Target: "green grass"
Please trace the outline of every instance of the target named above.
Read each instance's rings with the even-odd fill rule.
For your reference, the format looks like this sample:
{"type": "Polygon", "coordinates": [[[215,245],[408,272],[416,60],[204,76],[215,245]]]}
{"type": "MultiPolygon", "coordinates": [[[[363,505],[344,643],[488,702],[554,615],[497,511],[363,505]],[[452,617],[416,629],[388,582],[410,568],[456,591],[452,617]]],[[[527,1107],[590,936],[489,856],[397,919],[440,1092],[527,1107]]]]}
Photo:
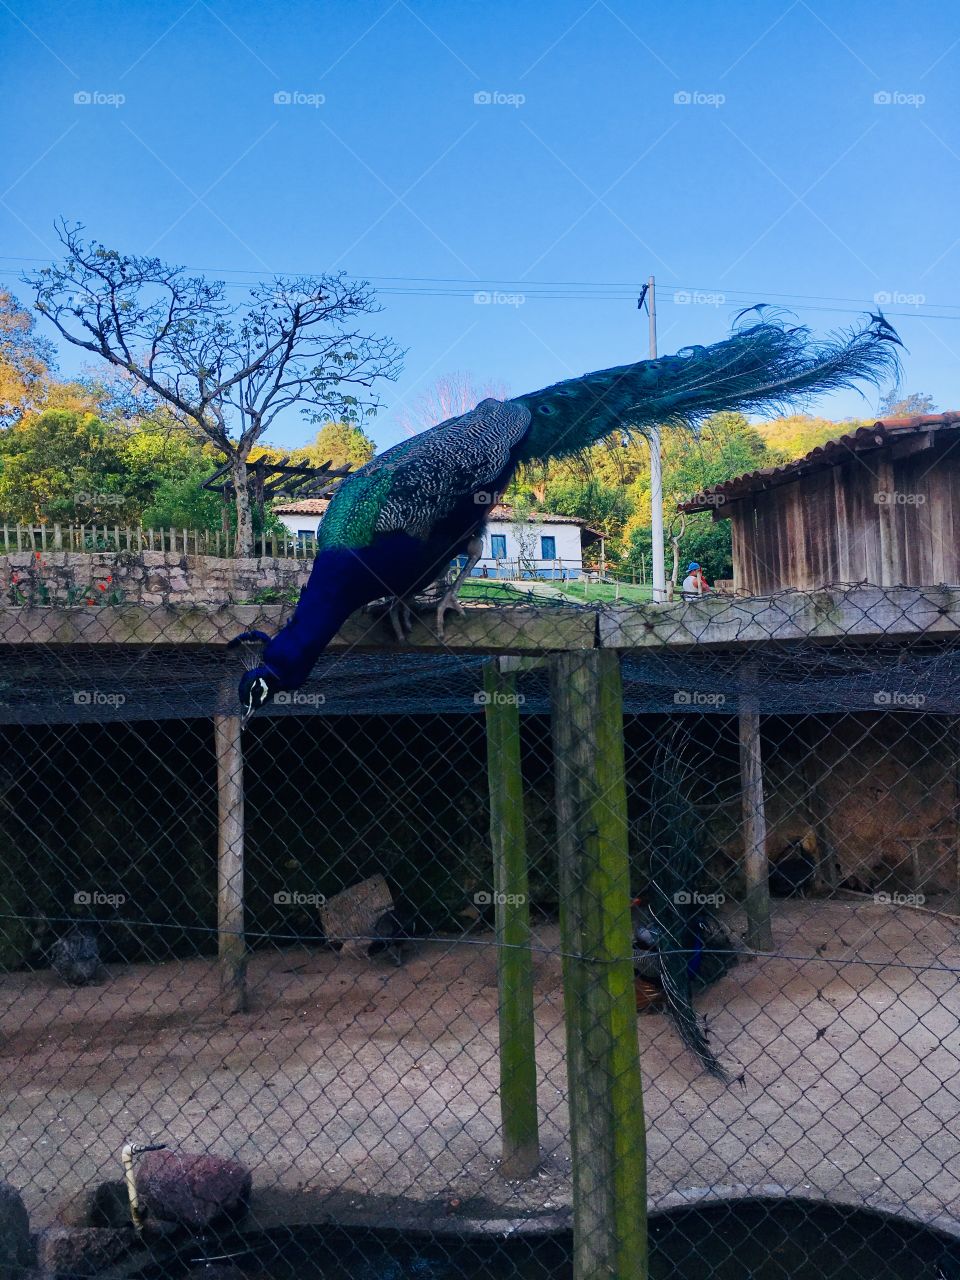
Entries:
{"type": "Polygon", "coordinates": [[[470,578],[463,583],[459,594],[461,599],[466,601],[475,600],[490,604],[505,603],[514,603],[531,598],[529,593],[509,583],[488,579],[470,578]]]}
{"type": "Polygon", "coordinates": [[[482,601],[491,604],[538,600],[538,603],[546,603],[552,598],[556,604],[560,602],[561,597],[573,603],[611,603],[618,599],[627,604],[645,603],[650,601],[652,594],[650,586],[620,585],[619,590],[612,584],[585,583],[580,581],[563,582],[552,580],[542,580],[543,585],[552,588],[558,595],[536,597],[523,583],[510,583],[492,579],[471,578],[464,583],[460,593],[462,599],[482,601]]]}
{"type": "Polygon", "coordinates": [[[579,602],[601,602],[608,603],[619,601],[628,604],[648,603],[652,598],[652,588],[648,585],[643,586],[627,584],[616,585],[607,583],[600,584],[575,581],[556,585],[562,590],[564,595],[579,602]]]}

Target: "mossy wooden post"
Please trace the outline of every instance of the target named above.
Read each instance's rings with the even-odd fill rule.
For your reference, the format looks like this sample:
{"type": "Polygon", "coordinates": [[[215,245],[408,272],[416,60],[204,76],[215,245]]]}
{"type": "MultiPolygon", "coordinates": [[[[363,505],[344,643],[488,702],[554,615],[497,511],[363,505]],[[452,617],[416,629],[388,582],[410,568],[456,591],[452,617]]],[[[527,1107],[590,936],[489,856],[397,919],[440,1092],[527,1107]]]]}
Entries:
{"type": "Polygon", "coordinates": [[[242,1013],[246,1007],[246,951],[244,927],[244,811],[243,766],[240,717],[235,715],[218,715],[214,717],[218,803],[218,944],[222,1009],[227,1013],[242,1013]]]}
{"type": "Polygon", "coordinates": [[[772,949],[768,858],[760,731],[759,701],[756,690],[757,674],[754,664],[748,664],[745,673],[750,688],[741,695],[739,722],[739,744],[744,852],[745,905],[748,945],[755,950],[768,951],[772,949]]]}
{"type": "Polygon", "coordinates": [[[552,714],[555,761],[561,930],[574,1197],[574,1280],[642,1279],[647,1276],[646,1180],[645,1132],[632,956],[621,674],[616,651],[596,649],[559,654],[552,662],[552,714]]]}
{"type": "Polygon", "coordinates": [[[484,681],[491,844],[493,860],[499,1001],[500,1095],[502,1134],[501,1175],[513,1180],[532,1176],[539,1162],[539,1142],[532,957],[530,949],[529,896],[521,767],[519,706],[517,694],[516,658],[490,661],[484,668],[484,681]]]}

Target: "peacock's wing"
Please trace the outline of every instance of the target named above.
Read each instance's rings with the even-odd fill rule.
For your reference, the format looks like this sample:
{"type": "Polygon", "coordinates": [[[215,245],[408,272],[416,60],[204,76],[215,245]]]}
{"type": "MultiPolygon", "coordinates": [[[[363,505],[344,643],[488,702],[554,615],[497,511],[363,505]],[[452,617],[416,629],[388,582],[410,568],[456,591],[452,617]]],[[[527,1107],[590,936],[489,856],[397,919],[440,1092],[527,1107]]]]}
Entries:
{"type": "Polygon", "coordinates": [[[475,496],[478,520],[495,499],[492,490],[509,472],[516,448],[530,425],[530,412],[522,404],[486,399],[466,414],[448,420],[385,451],[340,483],[321,523],[317,548],[368,546],[379,533],[404,532],[413,537],[427,539],[437,523],[450,516],[467,497],[475,496]]]}

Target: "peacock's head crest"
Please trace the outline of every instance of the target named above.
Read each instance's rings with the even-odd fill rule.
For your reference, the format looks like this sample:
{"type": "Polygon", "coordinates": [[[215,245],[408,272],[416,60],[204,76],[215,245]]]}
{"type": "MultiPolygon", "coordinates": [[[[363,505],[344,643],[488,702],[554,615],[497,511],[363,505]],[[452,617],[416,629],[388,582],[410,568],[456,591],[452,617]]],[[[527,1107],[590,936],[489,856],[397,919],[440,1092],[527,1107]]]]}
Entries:
{"type": "Polygon", "coordinates": [[[271,701],[281,688],[281,684],[278,678],[270,668],[260,665],[244,673],[239,683],[238,691],[241,708],[241,727],[245,726],[252,714],[271,701]]]}
{"type": "Polygon", "coordinates": [[[228,650],[240,647],[246,669],[237,687],[241,709],[241,727],[245,726],[254,712],[268,703],[284,686],[273,668],[263,663],[256,664],[256,652],[248,647],[254,644],[262,647],[270,643],[270,637],[261,631],[251,630],[237,636],[228,643],[228,650]]]}

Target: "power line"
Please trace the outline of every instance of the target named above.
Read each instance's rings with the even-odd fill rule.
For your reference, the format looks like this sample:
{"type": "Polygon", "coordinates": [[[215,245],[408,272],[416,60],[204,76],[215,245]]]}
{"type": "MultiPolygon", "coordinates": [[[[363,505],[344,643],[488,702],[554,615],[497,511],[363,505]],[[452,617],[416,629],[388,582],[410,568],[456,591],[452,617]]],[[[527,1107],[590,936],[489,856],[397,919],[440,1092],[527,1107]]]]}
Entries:
{"type": "MultiPolygon", "coordinates": [[[[479,278],[415,276],[382,276],[351,273],[377,286],[378,293],[384,296],[471,298],[484,293],[510,292],[520,295],[524,300],[625,302],[635,300],[639,286],[637,281],[568,281],[526,280],[495,276],[479,278]]],[[[700,306],[751,306],[759,299],[772,299],[806,310],[828,313],[851,314],[884,304],[875,300],[837,295],[814,295],[748,288],[683,284],[660,284],[661,304],[673,294],[674,305],[690,304],[700,306]],[[677,299],[676,294],[688,294],[692,297],[677,299]]],[[[317,272],[273,272],[244,268],[184,266],[185,270],[214,276],[227,274],[243,275],[249,278],[222,281],[227,288],[247,288],[278,276],[308,276],[317,272]]],[[[960,304],[929,302],[925,299],[906,304],[910,309],[887,309],[884,314],[901,318],[923,318],[929,320],[960,320],[960,304]]],[[[49,259],[0,255],[0,262],[16,262],[24,266],[48,263],[49,259]]],[[[0,267],[0,276],[19,277],[19,271],[11,267],[0,267]]]]}

